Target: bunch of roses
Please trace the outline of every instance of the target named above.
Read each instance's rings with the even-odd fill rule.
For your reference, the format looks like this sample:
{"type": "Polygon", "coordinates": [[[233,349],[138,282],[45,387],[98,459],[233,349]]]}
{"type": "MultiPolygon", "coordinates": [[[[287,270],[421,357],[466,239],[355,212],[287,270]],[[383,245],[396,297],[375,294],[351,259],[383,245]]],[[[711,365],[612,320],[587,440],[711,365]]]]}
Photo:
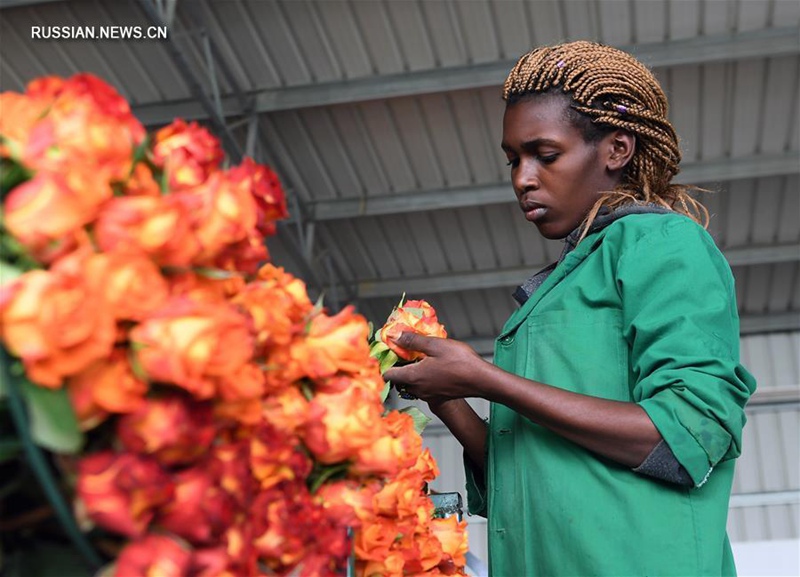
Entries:
{"type": "Polygon", "coordinates": [[[199,125],[178,120],[149,137],[122,97],[100,79],[83,73],[67,80],[51,77],[32,82],[24,93],[0,93],[0,159],[3,169],[5,258],[22,273],[0,289],[0,339],[9,352],[21,360],[27,380],[52,391],[66,391],[81,429],[93,437],[92,451],[81,452],[76,467],[76,510],[85,525],[125,538],[116,560],[116,575],[173,575],[330,574],[343,571],[353,550],[359,575],[462,574],[467,542],[464,525],[453,518],[435,520],[424,488],[439,472],[407,413],[383,411],[384,384],[368,343],[368,323],[349,306],[333,317],[310,302],[303,282],[269,263],[264,240],[286,214],[285,197],[275,172],[248,159],[238,166],[223,169],[220,142],[199,125]]]}

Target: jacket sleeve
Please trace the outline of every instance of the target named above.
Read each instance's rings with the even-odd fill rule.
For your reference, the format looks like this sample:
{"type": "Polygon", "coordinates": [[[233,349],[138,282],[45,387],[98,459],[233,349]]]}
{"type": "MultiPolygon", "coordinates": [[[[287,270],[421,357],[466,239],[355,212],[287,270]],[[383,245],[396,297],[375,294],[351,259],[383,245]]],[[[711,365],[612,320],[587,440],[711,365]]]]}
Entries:
{"type": "MultiPolygon", "coordinates": [[[[478,467],[464,452],[463,458],[466,480],[467,507],[470,514],[484,517],[488,517],[488,506],[486,482],[486,473],[488,465],[486,454],[484,456],[483,468],[478,467]]],[[[490,437],[487,431],[486,450],[488,453],[488,445],[490,437]]]]}
{"type": "Polygon", "coordinates": [[[741,436],[745,421],[744,406],[755,388],[755,379],[739,364],[739,323],[732,275],[729,266],[709,235],[687,217],[667,216],[620,254],[617,271],[617,281],[623,304],[623,330],[631,350],[630,366],[633,373],[633,397],[647,413],[679,462],[688,472],[697,488],[704,483],[718,462],[738,457],[741,451],[741,436]]]}

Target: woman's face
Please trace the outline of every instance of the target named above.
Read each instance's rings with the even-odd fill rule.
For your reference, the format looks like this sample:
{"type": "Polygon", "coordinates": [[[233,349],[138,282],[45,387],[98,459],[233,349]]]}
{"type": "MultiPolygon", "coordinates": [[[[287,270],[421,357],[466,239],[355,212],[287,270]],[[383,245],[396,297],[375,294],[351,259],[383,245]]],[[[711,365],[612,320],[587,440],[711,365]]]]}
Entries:
{"type": "Polygon", "coordinates": [[[580,131],[567,121],[565,110],[569,100],[558,97],[545,97],[525,100],[507,106],[504,117],[502,147],[509,161],[513,188],[526,219],[535,224],[543,236],[550,239],[564,238],[581,223],[602,192],[612,191],[619,178],[619,171],[609,169],[608,159],[613,151],[613,133],[594,143],[586,143],[580,131]]]}

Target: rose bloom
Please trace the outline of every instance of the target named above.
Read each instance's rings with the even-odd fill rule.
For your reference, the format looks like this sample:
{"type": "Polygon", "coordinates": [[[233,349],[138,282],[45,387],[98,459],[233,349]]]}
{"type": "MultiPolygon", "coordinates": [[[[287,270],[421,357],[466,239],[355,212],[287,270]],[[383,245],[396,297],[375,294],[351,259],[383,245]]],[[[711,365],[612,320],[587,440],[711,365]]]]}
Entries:
{"type": "Polygon", "coordinates": [[[210,404],[195,401],[182,395],[176,394],[162,397],[148,398],[139,409],[120,418],[117,424],[117,436],[126,450],[151,456],[164,466],[184,465],[194,462],[207,451],[214,439],[216,432],[212,417],[212,408],[210,404]]]}
{"type": "Polygon", "coordinates": [[[205,182],[190,191],[182,194],[189,198],[194,207],[192,214],[194,233],[201,245],[200,262],[211,263],[228,247],[246,239],[255,231],[257,217],[255,201],[248,189],[243,183],[233,180],[228,172],[219,171],[211,174],[205,182]]]}
{"type": "Polygon", "coordinates": [[[435,311],[431,305],[423,300],[409,300],[402,306],[395,308],[379,332],[380,338],[393,351],[402,359],[410,362],[424,357],[424,353],[416,351],[410,351],[398,346],[394,341],[404,332],[411,332],[428,336],[443,338],[447,336],[446,330],[439,322],[435,311]]]}
{"type": "Polygon", "coordinates": [[[98,246],[105,252],[142,252],[152,257],[157,264],[164,266],[190,266],[200,250],[200,245],[191,228],[191,207],[187,199],[176,195],[168,196],[130,196],[113,198],[104,205],[94,226],[94,230],[98,246]]]}
{"type": "Polygon", "coordinates": [[[195,122],[186,123],[183,119],[175,119],[172,123],[156,132],[150,157],[154,165],[167,172],[170,191],[177,191],[192,188],[205,182],[211,173],[217,171],[224,156],[220,143],[207,129],[195,122]]]}
{"type": "Polygon", "coordinates": [[[374,503],[375,496],[381,489],[380,482],[375,479],[364,484],[354,480],[346,479],[324,483],[314,495],[315,502],[322,507],[328,517],[350,527],[357,528],[361,526],[363,522],[374,518],[376,514],[374,503]]]}
{"type": "Polygon", "coordinates": [[[108,357],[100,359],[67,380],[67,388],[73,408],[84,430],[91,428],[103,420],[108,413],[124,413],[135,411],[145,405],[144,397],[148,390],[148,385],[134,375],[128,359],[127,350],[115,349],[108,357]]]}
{"type": "Polygon", "coordinates": [[[376,575],[402,575],[404,559],[400,552],[391,550],[397,538],[403,533],[396,520],[384,517],[376,517],[376,518],[355,531],[353,543],[355,554],[361,568],[359,574],[367,576],[376,575]]]}
{"type": "Polygon", "coordinates": [[[312,463],[309,457],[301,449],[296,437],[287,435],[267,424],[262,424],[254,433],[250,442],[250,459],[252,476],[259,481],[262,490],[270,488],[284,481],[305,481],[311,471],[312,463]]]}
{"type": "Polygon", "coordinates": [[[173,495],[173,485],[169,477],[153,459],[128,453],[118,454],[105,451],[90,455],[81,459],[78,465],[78,477],[76,487],[76,492],[84,511],[92,521],[111,531],[131,537],[140,536],[144,534],[153,518],[157,508],[169,501],[173,495]]]}
{"type": "Polygon", "coordinates": [[[131,112],[128,102],[117,93],[115,89],[95,76],[87,73],[82,73],[65,80],[54,78],[37,79],[28,85],[27,92],[31,97],[53,98],[45,116],[32,128],[22,160],[26,165],[36,168],[60,168],[77,164],[90,165],[108,181],[125,179],[131,167],[134,149],[145,139],[145,129],[131,112]]]}
{"type": "Polygon", "coordinates": [[[305,283],[282,269],[267,263],[258,270],[257,278],[246,285],[231,301],[248,311],[253,319],[259,348],[267,348],[274,345],[288,345],[295,334],[302,330],[302,321],[314,308],[308,296],[305,283]]]}
{"type": "Polygon", "coordinates": [[[256,227],[263,237],[275,235],[276,229],[275,221],[288,217],[285,194],[277,174],[267,166],[255,163],[251,158],[245,157],[240,165],[231,169],[230,174],[230,179],[242,182],[250,192],[256,202],[257,222],[256,227]]]}
{"type": "Polygon", "coordinates": [[[376,431],[377,438],[367,445],[359,449],[352,468],[353,472],[360,474],[386,474],[390,476],[395,474],[401,469],[413,467],[421,453],[422,445],[421,436],[415,431],[413,420],[410,415],[393,411],[381,420],[383,427],[376,431]]]}
{"type": "Polygon", "coordinates": [[[192,561],[192,553],[190,549],[176,540],[166,535],[156,534],[149,534],[140,539],[129,543],[120,553],[115,563],[113,576],[118,577],[184,577],[189,574],[192,561]]]}
{"type": "Polygon", "coordinates": [[[103,203],[112,197],[111,187],[86,166],[75,165],[59,171],[40,170],[29,180],[15,187],[8,195],[4,204],[5,224],[9,232],[39,260],[46,263],[51,262],[47,255],[54,252],[53,245],[75,243],[75,237],[83,227],[95,219],[103,203]]]}
{"type": "Polygon", "coordinates": [[[258,489],[258,484],[251,471],[251,464],[250,443],[248,439],[232,442],[222,442],[212,445],[210,461],[208,466],[218,480],[218,485],[233,497],[239,507],[249,508],[258,489]]]}
{"type": "Polygon", "coordinates": [[[104,293],[117,319],[139,321],[163,305],[168,297],[168,284],[158,268],[150,258],[140,253],[111,252],[94,255],[88,259],[86,266],[87,274],[93,279],[102,279],[102,285],[97,288],[104,293]]]}
{"type": "Polygon", "coordinates": [[[220,303],[228,300],[228,298],[238,294],[244,279],[237,275],[232,275],[228,278],[213,278],[189,271],[170,274],[166,278],[171,296],[184,297],[196,302],[220,303]]]}
{"type": "Polygon", "coordinates": [[[159,184],[155,180],[152,170],[143,162],[140,162],[135,165],[131,174],[124,183],[123,190],[125,195],[134,196],[160,196],[161,192],[159,184]]]}
{"type": "Polygon", "coordinates": [[[440,473],[438,465],[431,453],[429,448],[425,447],[420,454],[413,468],[416,471],[420,473],[424,482],[429,482],[435,479],[440,473]]]}
{"type": "Polygon", "coordinates": [[[192,468],[183,470],[174,475],[173,480],[175,489],[173,498],[159,509],[156,519],[157,524],[166,530],[186,539],[194,544],[214,544],[233,522],[236,511],[235,500],[218,485],[217,481],[207,467],[197,466],[192,468]]]}
{"type": "Polygon", "coordinates": [[[292,344],[290,352],[291,360],[299,366],[310,377],[316,379],[330,376],[339,371],[353,373],[357,373],[370,363],[369,348],[367,340],[369,329],[366,321],[363,316],[354,313],[353,305],[349,305],[333,316],[320,314],[311,319],[305,339],[296,339],[292,344]]]}
{"type": "Polygon", "coordinates": [[[431,531],[441,544],[444,556],[439,568],[444,574],[453,574],[460,571],[466,564],[466,554],[468,550],[468,537],[466,529],[466,521],[459,522],[455,516],[432,519],[430,525],[431,531]]]}
{"type": "Polygon", "coordinates": [[[245,238],[227,245],[208,263],[213,267],[228,271],[234,271],[249,275],[255,274],[261,265],[271,258],[263,238],[256,232],[250,231],[245,238]]]}
{"type": "Polygon", "coordinates": [[[0,336],[10,352],[23,360],[28,378],[39,384],[52,388],[60,387],[64,377],[76,374],[97,360],[108,356],[113,346],[116,333],[113,315],[104,298],[92,288],[93,283],[83,276],[49,271],[35,270],[24,274],[0,289],[0,336]]]}
{"type": "Polygon", "coordinates": [[[23,94],[9,91],[0,93],[0,109],[2,113],[0,117],[0,157],[6,157],[20,159],[22,152],[25,148],[33,126],[40,120],[52,102],[52,98],[48,98],[39,96],[35,97],[28,94],[23,94]]]}
{"type": "Polygon", "coordinates": [[[358,388],[351,388],[337,394],[318,393],[310,400],[308,417],[302,435],[303,440],[318,462],[326,464],[336,463],[353,457],[366,447],[376,442],[381,430],[383,406],[378,397],[358,388]]]}
{"type": "Polygon", "coordinates": [[[309,416],[309,402],[296,386],[287,386],[278,392],[265,397],[262,404],[262,414],[265,421],[275,428],[288,435],[295,435],[305,424],[309,416]]]}
{"type": "Polygon", "coordinates": [[[251,358],[253,353],[253,338],[247,318],[225,303],[217,304],[191,301],[184,298],[173,298],[158,311],[131,330],[130,337],[142,368],[152,380],[172,383],[187,390],[200,399],[210,398],[216,391],[218,377],[236,374],[251,358]]]}
{"type": "Polygon", "coordinates": [[[374,506],[377,513],[385,516],[401,518],[416,516],[421,508],[428,513],[430,501],[423,492],[424,482],[420,473],[412,469],[403,469],[399,474],[388,481],[374,497],[374,506]]]}
{"type": "Polygon", "coordinates": [[[440,542],[431,534],[426,524],[424,529],[419,527],[414,531],[407,532],[394,547],[402,553],[404,560],[404,574],[416,574],[428,572],[437,567],[442,560],[443,554],[440,542]]]}

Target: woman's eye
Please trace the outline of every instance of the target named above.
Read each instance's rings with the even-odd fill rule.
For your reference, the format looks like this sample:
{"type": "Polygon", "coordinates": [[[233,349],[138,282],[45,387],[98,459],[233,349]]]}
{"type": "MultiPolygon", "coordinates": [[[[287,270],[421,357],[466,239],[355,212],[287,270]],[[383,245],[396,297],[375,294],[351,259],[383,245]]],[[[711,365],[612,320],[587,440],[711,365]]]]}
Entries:
{"type": "Polygon", "coordinates": [[[559,155],[557,154],[549,154],[545,155],[540,155],[538,160],[544,164],[549,164],[553,163],[557,159],[559,155]]]}
{"type": "Polygon", "coordinates": [[[507,162],[507,166],[514,168],[519,164],[519,159],[513,158],[515,159],[509,159],[507,162]]]}

